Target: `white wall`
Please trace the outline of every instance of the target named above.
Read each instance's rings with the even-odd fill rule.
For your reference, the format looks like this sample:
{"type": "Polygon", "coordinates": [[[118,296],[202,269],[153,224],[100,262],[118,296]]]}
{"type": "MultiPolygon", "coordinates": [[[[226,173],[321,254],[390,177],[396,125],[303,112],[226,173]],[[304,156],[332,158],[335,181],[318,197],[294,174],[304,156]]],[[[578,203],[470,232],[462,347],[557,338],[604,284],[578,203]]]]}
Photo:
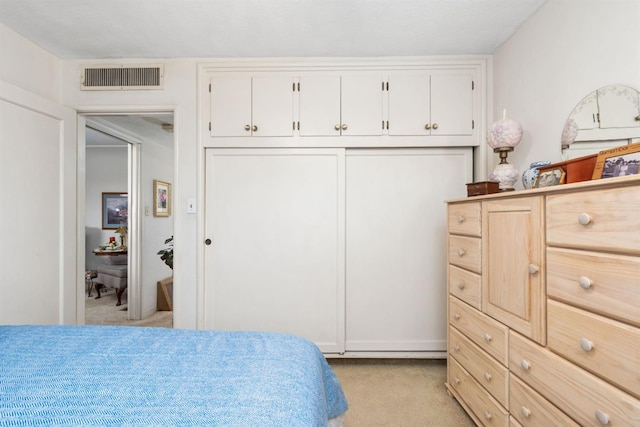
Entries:
{"type": "MultiPolygon", "coordinates": [[[[80,91],[81,65],[89,63],[137,63],[144,62],[155,63],[159,61],[112,61],[92,60],[88,61],[67,61],[63,63],[61,82],[62,102],[82,112],[98,112],[116,109],[120,111],[174,111],[174,125],[175,151],[172,156],[174,160],[172,175],[164,177],[156,175],[154,179],[161,179],[173,183],[173,202],[172,216],[163,220],[173,222],[175,255],[174,260],[174,327],[179,328],[196,328],[197,299],[196,233],[197,215],[186,213],[187,199],[196,198],[199,167],[197,154],[198,144],[196,117],[196,73],[197,65],[195,60],[164,60],[164,90],[116,91],[80,91]]],[[[164,232],[157,236],[160,246],[152,245],[156,253],[162,246],[166,237],[164,232]]],[[[171,270],[160,264],[162,278],[171,275],[171,270]]],[[[147,181],[141,181],[141,188],[151,184],[147,181]]],[[[147,304],[149,299],[143,296],[143,304],[147,304]]],[[[143,307],[143,315],[150,307],[143,307]]],[[[151,202],[142,199],[144,204],[151,202]]]]}
{"type": "MultiPolygon", "coordinates": [[[[509,163],[513,164],[522,172],[534,161],[542,160],[561,161],[560,138],[565,121],[578,102],[589,93],[600,87],[612,84],[624,84],[640,89],[640,2],[636,0],[549,0],[521,29],[496,51],[493,58],[493,117],[489,114],[489,123],[501,116],[503,108],[507,110],[507,116],[521,123],[524,129],[524,136],[519,146],[509,156],[509,163]]],[[[488,171],[492,170],[497,161],[497,154],[490,153],[488,159],[488,171]]],[[[518,189],[523,187],[518,181],[518,189]]]]}
{"type": "Polygon", "coordinates": [[[0,81],[6,82],[36,94],[52,101],[59,101],[59,87],[61,65],[61,61],[55,57],[1,24],[0,25],[0,81]]]}
{"type": "Polygon", "coordinates": [[[118,239],[119,235],[115,234],[115,230],[102,230],[102,192],[118,192],[127,193],[128,183],[128,156],[127,145],[110,147],[88,147],[86,152],[85,203],[86,208],[85,215],[86,233],[85,238],[86,246],[85,269],[96,269],[98,265],[104,264],[104,260],[100,257],[93,255],[92,251],[99,246],[104,245],[113,235],[118,239]]]}

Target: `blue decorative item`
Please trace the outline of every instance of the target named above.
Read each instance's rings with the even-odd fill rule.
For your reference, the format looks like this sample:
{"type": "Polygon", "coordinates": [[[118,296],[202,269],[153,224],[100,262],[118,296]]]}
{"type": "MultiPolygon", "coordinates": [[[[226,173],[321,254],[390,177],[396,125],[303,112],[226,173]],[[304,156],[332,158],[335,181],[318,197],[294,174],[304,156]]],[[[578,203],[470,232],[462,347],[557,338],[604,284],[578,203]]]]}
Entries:
{"type": "Polygon", "coordinates": [[[522,175],[522,182],[525,189],[531,189],[535,180],[539,173],[538,167],[545,166],[552,164],[550,161],[538,161],[530,164],[530,167],[522,175]]]}

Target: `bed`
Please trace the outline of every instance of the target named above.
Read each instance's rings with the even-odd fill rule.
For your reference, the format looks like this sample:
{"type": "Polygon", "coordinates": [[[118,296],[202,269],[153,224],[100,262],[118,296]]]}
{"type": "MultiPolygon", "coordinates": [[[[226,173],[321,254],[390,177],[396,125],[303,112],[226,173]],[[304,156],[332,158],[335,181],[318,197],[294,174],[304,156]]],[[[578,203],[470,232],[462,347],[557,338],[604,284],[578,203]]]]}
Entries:
{"type": "Polygon", "coordinates": [[[311,342],[296,336],[272,333],[204,331],[118,326],[0,326],[0,425],[182,425],[215,426],[341,426],[347,404],[343,391],[334,373],[317,347],[311,342]]]}

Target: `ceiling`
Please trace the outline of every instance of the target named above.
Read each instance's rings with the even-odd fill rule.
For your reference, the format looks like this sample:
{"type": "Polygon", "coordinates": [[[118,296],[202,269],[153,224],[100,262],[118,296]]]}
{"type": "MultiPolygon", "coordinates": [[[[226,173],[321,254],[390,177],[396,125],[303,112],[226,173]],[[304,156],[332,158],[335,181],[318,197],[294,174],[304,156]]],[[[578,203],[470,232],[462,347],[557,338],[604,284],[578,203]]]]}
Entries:
{"type": "Polygon", "coordinates": [[[506,41],[546,0],[57,0],[0,0],[0,23],[11,29],[61,59],[154,58],[329,57],[420,56],[444,55],[478,55],[491,54],[506,41]]]}
{"type": "Polygon", "coordinates": [[[126,146],[127,142],[119,138],[118,135],[127,135],[142,143],[147,140],[171,149],[173,146],[173,114],[159,114],[139,114],[88,116],[86,118],[87,123],[85,139],[86,147],[99,147],[126,146]]]}

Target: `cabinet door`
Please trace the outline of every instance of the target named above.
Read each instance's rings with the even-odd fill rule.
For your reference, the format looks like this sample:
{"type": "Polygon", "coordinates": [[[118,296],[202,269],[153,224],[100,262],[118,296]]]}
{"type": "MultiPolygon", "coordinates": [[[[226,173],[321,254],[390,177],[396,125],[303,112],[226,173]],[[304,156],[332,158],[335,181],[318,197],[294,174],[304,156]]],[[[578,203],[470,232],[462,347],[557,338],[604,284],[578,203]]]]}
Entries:
{"type": "Polygon", "coordinates": [[[265,76],[265,77],[252,77],[252,136],[269,136],[274,137],[289,136],[293,136],[293,78],[290,76],[265,76]]]}
{"type": "Polygon", "coordinates": [[[347,168],[347,220],[346,347],[347,351],[446,351],[446,307],[447,277],[446,226],[447,216],[445,200],[452,197],[463,197],[466,182],[472,179],[472,149],[423,149],[347,150],[346,164],[347,168]]]}
{"type": "Polygon", "coordinates": [[[250,136],[251,116],[251,77],[247,76],[215,76],[211,78],[210,108],[211,110],[211,136],[218,137],[250,136]]]}
{"type": "Polygon", "coordinates": [[[371,136],[382,135],[383,131],[382,127],[383,121],[383,93],[382,86],[383,80],[381,75],[375,74],[369,75],[350,75],[342,76],[341,81],[341,134],[351,136],[371,136]]]}
{"type": "Polygon", "coordinates": [[[640,120],[635,119],[640,115],[639,109],[640,107],[638,92],[630,88],[622,86],[608,86],[598,90],[598,100],[600,128],[625,128],[640,127],[640,120]]]}
{"type": "Polygon", "coordinates": [[[340,87],[341,85],[340,76],[328,76],[304,76],[300,78],[299,108],[300,120],[300,136],[339,136],[341,123],[340,112],[340,87]]]}
{"type": "Polygon", "coordinates": [[[205,234],[213,242],[205,247],[204,322],[205,329],[273,331],[296,334],[312,340],[325,352],[344,352],[344,149],[208,149],[206,153],[206,195],[205,234]]]}
{"type": "Polygon", "coordinates": [[[484,202],[482,208],[483,222],[483,235],[482,257],[483,261],[482,302],[483,311],[515,330],[542,344],[546,344],[545,323],[546,315],[544,269],[542,210],[543,203],[541,197],[520,198],[496,200],[484,202]]]}
{"type": "Polygon", "coordinates": [[[389,75],[388,109],[389,125],[389,135],[429,135],[430,121],[431,114],[430,109],[430,78],[429,74],[402,74],[402,75],[389,75]]]}
{"type": "Polygon", "coordinates": [[[473,131],[473,110],[472,75],[431,75],[431,135],[471,135],[473,131]]]}

